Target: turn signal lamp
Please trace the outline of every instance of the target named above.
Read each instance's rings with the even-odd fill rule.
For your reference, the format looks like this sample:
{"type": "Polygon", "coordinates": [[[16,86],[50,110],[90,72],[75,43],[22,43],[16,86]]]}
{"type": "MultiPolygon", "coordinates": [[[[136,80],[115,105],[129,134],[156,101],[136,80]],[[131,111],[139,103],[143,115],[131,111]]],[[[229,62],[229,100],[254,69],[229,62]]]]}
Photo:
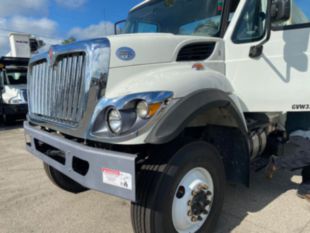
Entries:
{"type": "Polygon", "coordinates": [[[204,64],[200,63],[196,63],[191,67],[194,69],[199,70],[197,71],[204,70],[205,68],[204,64]]]}

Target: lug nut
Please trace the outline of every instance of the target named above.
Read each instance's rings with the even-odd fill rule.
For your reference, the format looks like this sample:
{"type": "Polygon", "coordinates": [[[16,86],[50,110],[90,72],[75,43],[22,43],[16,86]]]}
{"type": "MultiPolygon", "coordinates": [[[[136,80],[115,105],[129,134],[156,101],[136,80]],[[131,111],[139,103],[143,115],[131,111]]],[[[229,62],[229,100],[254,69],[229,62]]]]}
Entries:
{"type": "Polygon", "coordinates": [[[191,206],[192,205],[192,201],[190,199],[187,203],[188,206],[191,206]]]}
{"type": "Polygon", "coordinates": [[[202,189],[205,190],[207,190],[209,188],[208,185],[204,184],[203,186],[202,184],[202,189]]]}
{"type": "Polygon", "coordinates": [[[190,216],[192,216],[192,212],[190,211],[188,211],[187,215],[190,216]]]}
{"type": "Polygon", "coordinates": [[[192,222],[196,222],[197,221],[197,217],[193,216],[191,219],[192,222]]]}
{"type": "Polygon", "coordinates": [[[198,194],[197,191],[193,190],[191,194],[193,195],[191,196],[196,196],[198,194]]]}
{"type": "Polygon", "coordinates": [[[206,200],[205,203],[206,207],[207,206],[211,204],[211,201],[210,200],[206,200]]]}
{"type": "Polygon", "coordinates": [[[203,210],[203,214],[206,215],[208,214],[208,211],[207,210],[203,210]]]}

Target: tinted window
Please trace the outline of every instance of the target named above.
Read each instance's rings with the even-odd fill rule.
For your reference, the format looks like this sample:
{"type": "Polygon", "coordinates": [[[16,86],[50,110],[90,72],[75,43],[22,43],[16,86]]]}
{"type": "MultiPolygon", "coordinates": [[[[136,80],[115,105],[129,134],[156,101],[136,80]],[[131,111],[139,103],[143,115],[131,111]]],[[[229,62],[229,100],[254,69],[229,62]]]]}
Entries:
{"type": "Polygon", "coordinates": [[[247,0],[245,7],[242,12],[241,16],[237,24],[235,31],[233,35],[233,41],[236,43],[240,43],[253,42],[259,40],[263,38],[265,34],[266,24],[266,20],[267,4],[268,0],[247,0]]]}
{"type": "Polygon", "coordinates": [[[6,71],[6,76],[4,84],[7,85],[15,85],[26,84],[27,82],[27,73],[26,71],[22,71],[12,70],[10,71],[6,71]]]}
{"type": "Polygon", "coordinates": [[[157,25],[148,23],[141,22],[139,23],[138,24],[138,31],[142,33],[145,32],[157,32],[158,30],[157,25]]]}
{"type": "Polygon", "coordinates": [[[130,13],[128,17],[124,33],[158,32],[188,35],[218,36],[220,31],[222,19],[222,15],[224,8],[224,0],[155,0],[147,2],[143,5],[130,13]]]}

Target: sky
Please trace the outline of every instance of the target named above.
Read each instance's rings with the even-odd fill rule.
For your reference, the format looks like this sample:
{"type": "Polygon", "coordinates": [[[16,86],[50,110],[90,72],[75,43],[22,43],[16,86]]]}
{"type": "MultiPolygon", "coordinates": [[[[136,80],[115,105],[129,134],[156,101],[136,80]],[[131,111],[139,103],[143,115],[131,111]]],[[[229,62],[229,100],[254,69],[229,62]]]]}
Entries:
{"type": "Polygon", "coordinates": [[[54,44],[59,42],[72,36],[78,39],[84,39],[104,36],[113,33],[113,23],[119,20],[125,19],[129,9],[143,0],[0,0],[0,56],[9,52],[8,34],[11,32],[23,32],[32,34],[42,39],[48,44],[54,44]]]}
{"type": "MultiPolygon", "coordinates": [[[[32,34],[43,40],[48,44],[55,44],[72,36],[78,39],[85,39],[104,36],[113,33],[113,23],[126,18],[128,10],[143,0],[0,0],[0,56],[9,52],[8,34],[13,31],[16,32],[23,32],[32,34]]],[[[295,0],[298,4],[308,6],[302,8],[307,9],[307,13],[310,17],[310,8],[308,4],[308,0],[295,0]]]]}

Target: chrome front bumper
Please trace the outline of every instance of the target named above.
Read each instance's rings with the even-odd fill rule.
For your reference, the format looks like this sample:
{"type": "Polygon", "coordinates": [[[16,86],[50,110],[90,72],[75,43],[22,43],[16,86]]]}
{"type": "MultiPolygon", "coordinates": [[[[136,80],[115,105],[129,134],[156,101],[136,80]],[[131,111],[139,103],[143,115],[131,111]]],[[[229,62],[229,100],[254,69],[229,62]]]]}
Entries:
{"type": "Polygon", "coordinates": [[[83,186],[87,188],[95,190],[135,202],[136,198],[136,155],[111,151],[89,147],[81,144],[47,132],[31,126],[27,121],[24,124],[25,133],[27,140],[27,150],[47,164],[64,174],[83,186]],[[38,143],[41,144],[47,145],[51,148],[61,151],[64,158],[64,162],[60,162],[38,148],[38,143]],[[77,160],[82,161],[89,166],[85,174],[82,174],[76,171],[73,162],[77,160]]]}

